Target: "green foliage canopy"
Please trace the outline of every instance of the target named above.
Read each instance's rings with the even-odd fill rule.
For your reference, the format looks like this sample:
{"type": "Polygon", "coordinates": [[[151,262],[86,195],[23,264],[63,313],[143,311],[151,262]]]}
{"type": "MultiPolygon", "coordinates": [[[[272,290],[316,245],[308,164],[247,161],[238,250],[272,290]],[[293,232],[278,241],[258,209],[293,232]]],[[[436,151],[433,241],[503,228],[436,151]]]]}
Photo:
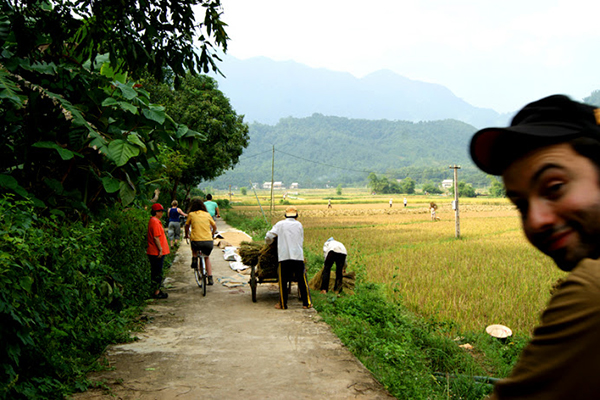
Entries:
{"type": "MultiPolygon", "coordinates": [[[[459,197],[468,197],[472,198],[477,196],[477,195],[474,188],[473,188],[471,184],[467,184],[467,183],[463,181],[459,181],[458,184],[458,193],[459,197]]],[[[454,194],[454,187],[453,185],[450,189],[450,193],[454,194]]]]}
{"type": "Polygon", "coordinates": [[[495,197],[506,197],[506,190],[503,184],[500,180],[494,176],[490,176],[489,179],[490,177],[491,186],[489,192],[490,192],[490,196],[495,197]]]}
{"type": "MultiPolygon", "coordinates": [[[[167,113],[174,119],[196,131],[203,132],[206,139],[202,142],[194,142],[193,147],[181,142],[177,147],[177,153],[185,156],[185,161],[178,175],[173,174],[169,175],[169,182],[164,183],[171,193],[173,199],[179,183],[183,185],[187,193],[201,182],[213,179],[236,165],[243,151],[249,144],[248,127],[243,121],[243,116],[239,116],[232,107],[228,99],[218,88],[217,82],[208,76],[187,74],[183,78],[181,84],[175,88],[167,83],[160,83],[153,79],[149,79],[144,84],[151,94],[152,100],[164,105],[167,113]]],[[[167,164],[172,161],[166,160],[167,164]]]]}
{"type": "Polygon", "coordinates": [[[161,105],[151,104],[148,92],[129,77],[136,78],[146,69],[160,78],[166,66],[181,75],[186,69],[192,71],[216,69],[213,47],[226,50],[227,37],[220,16],[220,2],[206,0],[179,2],[156,0],[146,2],[106,0],[91,2],[86,0],[53,2],[16,0],[11,2],[4,0],[0,4],[0,187],[24,197],[34,198],[37,206],[48,206],[56,212],[73,209],[82,211],[117,196],[123,204],[128,204],[137,196],[144,196],[146,181],[143,173],[150,168],[160,143],[172,147],[191,145],[204,139],[203,135],[172,119],[161,105]],[[203,22],[196,23],[193,8],[198,5],[204,6],[205,16],[203,22]],[[202,51],[199,56],[194,49],[194,40],[199,40],[202,51]]]}

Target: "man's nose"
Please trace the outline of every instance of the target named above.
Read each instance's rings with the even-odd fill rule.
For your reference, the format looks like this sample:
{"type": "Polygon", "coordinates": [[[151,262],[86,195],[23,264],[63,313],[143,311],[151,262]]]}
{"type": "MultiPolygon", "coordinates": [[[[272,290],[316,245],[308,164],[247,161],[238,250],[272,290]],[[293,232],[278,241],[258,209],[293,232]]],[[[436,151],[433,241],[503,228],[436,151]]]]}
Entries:
{"type": "Polygon", "coordinates": [[[550,201],[543,199],[531,201],[525,222],[528,228],[533,231],[538,231],[545,230],[546,228],[554,226],[556,222],[556,215],[555,210],[550,201]]]}

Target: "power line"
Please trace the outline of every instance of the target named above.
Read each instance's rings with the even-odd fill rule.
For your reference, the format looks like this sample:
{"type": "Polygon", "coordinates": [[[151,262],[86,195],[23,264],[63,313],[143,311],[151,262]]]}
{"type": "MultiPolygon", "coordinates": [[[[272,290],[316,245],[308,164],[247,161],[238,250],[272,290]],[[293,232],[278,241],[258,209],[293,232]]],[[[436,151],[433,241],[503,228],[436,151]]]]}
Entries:
{"type": "Polygon", "coordinates": [[[275,149],[275,151],[284,154],[298,159],[316,164],[322,165],[342,170],[357,172],[367,173],[371,173],[373,171],[360,170],[345,168],[336,166],[329,164],[316,161],[307,159],[288,153],[275,149]]]}
{"type": "Polygon", "coordinates": [[[246,159],[253,158],[266,153],[270,153],[271,151],[272,150],[269,150],[256,154],[250,156],[240,157],[240,160],[244,160],[246,159]]]}
{"type": "MultiPolygon", "coordinates": [[[[279,150],[275,147],[275,152],[276,152],[292,157],[308,162],[333,168],[348,171],[364,173],[368,174],[373,173],[381,175],[394,175],[394,173],[389,173],[381,172],[377,173],[373,171],[365,170],[361,170],[341,167],[321,162],[308,159],[292,154],[279,150]]],[[[272,153],[272,149],[271,149],[253,155],[244,157],[240,157],[240,161],[252,158],[268,153],[272,153]]]]}

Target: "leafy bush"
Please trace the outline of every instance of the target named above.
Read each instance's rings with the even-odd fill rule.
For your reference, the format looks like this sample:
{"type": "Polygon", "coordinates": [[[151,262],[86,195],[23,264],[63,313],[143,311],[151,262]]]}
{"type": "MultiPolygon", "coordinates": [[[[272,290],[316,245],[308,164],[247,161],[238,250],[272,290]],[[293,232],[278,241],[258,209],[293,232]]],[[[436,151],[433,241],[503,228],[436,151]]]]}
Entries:
{"type": "Polygon", "coordinates": [[[0,341],[4,344],[0,349],[0,398],[59,398],[75,389],[86,387],[85,374],[93,365],[97,357],[110,342],[129,340],[126,330],[132,309],[142,304],[150,292],[149,265],[145,251],[145,233],[149,214],[141,210],[105,210],[103,219],[85,225],[80,222],[66,223],[54,217],[38,217],[29,202],[3,197],[0,202],[0,285],[3,289],[0,293],[0,341]]]}

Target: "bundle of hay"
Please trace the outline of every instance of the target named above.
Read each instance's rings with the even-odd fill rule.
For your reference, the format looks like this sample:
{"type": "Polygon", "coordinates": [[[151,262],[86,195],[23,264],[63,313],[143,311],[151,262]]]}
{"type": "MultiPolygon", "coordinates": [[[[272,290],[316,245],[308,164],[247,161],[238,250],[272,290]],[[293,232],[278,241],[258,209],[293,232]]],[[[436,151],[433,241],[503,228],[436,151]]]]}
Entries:
{"type": "MultiPolygon", "coordinates": [[[[354,271],[350,272],[344,272],[342,282],[342,292],[349,294],[353,294],[355,285],[356,275],[354,271]]],[[[321,291],[322,278],[323,268],[318,273],[316,273],[309,283],[309,287],[314,290],[321,291]]],[[[336,275],[335,271],[330,271],[330,275],[329,286],[328,291],[332,292],[334,290],[336,275]]]]}
{"type": "Polygon", "coordinates": [[[260,251],[258,260],[257,273],[258,278],[271,278],[277,276],[278,260],[277,242],[277,238],[275,238],[272,243],[264,245],[260,251]]]}
{"type": "Polygon", "coordinates": [[[242,257],[242,261],[244,265],[250,266],[254,266],[258,265],[260,252],[264,244],[256,242],[242,242],[238,250],[238,254],[242,257]]]}
{"type": "Polygon", "coordinates": [[[242,258],[243,265],[256,266],[256,270],[258,278],[272,278],[277,276],[278,261],[277,244],[277,238],[270,244],[266,244],[263,242],[242,242],[238,251],[238,253],[242,258]]]}

